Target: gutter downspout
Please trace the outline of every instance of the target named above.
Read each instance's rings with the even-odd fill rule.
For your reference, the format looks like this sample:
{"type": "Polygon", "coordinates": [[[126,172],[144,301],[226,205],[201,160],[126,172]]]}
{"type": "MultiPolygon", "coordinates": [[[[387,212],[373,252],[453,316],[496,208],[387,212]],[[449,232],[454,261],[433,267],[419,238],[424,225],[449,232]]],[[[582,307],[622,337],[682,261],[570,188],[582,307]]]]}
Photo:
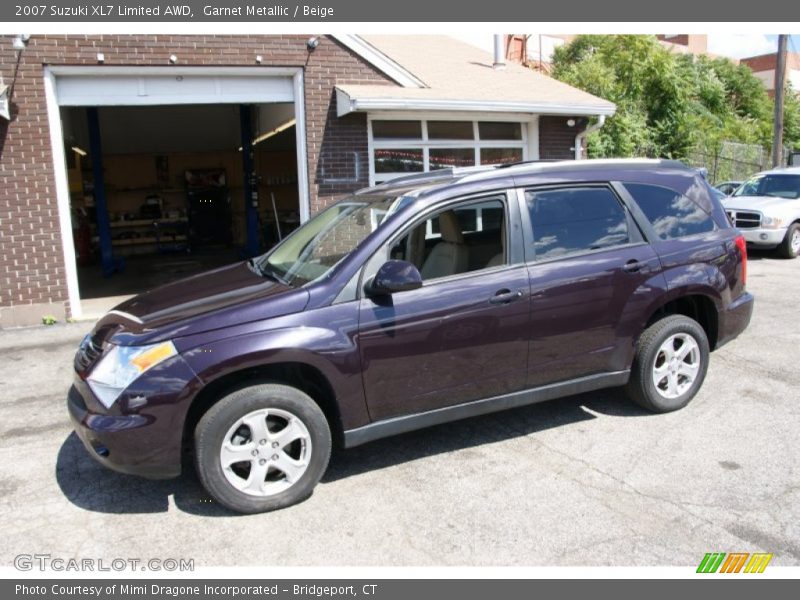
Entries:
{"type": "Polygon", "coordinates": [[[584,139],[590,134],[600,129],[604,124],[606,119],[606,115],[598,115],[598,121],[594,124],[588,127],[583,131],[577,134],[575,138],[575,144],[574,148],[575,156],[575,160],[582,160],[582,144],[584,139]]]}

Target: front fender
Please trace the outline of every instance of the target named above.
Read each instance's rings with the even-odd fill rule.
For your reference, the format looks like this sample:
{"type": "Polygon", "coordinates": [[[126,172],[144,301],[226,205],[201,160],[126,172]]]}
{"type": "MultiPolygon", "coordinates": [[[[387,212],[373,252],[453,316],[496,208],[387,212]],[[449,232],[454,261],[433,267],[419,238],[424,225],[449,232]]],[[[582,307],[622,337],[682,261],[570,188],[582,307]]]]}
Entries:
{"type": "Polygon", "coordinates": [[[254,324],[248,324],[176,341],[176,345],[184,359],[205,385],[233,373],[276,364],[297,363],[315,368],[326,378],[335,395],[343,425],[348,428],[361,426],[369,422],[361,376],[361,361],[355,341],[358,323],[355,303],[345,303],[254,324]]]}

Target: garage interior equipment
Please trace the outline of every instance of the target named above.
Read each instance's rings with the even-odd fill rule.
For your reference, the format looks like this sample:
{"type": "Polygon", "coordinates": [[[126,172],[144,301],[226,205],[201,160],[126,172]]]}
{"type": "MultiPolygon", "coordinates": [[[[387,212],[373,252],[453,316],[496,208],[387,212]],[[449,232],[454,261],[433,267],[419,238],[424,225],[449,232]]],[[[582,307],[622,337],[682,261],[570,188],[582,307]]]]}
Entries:
{"type": "Polygon", "coordinates": [[[82,300],[130,295],[176,279],[258,254],[277,242],[277,231],[289,232],[300,224],[294,103],[287,102],[256,104],[197,104],[146,106],[70,106],[61,108],[80,292],[82,300]],[[273,211],[271,197],[275,198],[277,212],[273,211]]]}

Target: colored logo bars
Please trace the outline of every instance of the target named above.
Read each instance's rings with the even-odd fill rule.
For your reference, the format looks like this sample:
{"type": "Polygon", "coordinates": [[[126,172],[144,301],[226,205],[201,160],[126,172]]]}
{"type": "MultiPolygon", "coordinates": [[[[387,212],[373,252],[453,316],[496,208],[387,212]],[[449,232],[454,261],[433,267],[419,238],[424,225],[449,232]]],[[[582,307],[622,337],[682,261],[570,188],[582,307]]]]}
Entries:
{"type": "Polygon", "coordinates": [[[751,554],[747,553],[707,553],[698,566],[696,572],[699,573],[763,573],[773,556],[773,553],[755,553],[751,554]]]}

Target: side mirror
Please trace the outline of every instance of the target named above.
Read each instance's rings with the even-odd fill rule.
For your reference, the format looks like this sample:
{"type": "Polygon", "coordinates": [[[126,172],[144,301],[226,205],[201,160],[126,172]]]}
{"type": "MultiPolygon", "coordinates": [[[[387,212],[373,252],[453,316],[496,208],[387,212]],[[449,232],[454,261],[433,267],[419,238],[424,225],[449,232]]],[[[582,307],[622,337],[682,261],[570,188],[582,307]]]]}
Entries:
{"type": "Polygon", "coordinates": [[[380,296],[381,295],[388,295],[399,292],[417,289],[422,286],[422,278],[417,268],[410,262],[399,260],[389,260],[383,264],[366,288],[366,292],[370,295],[380,296]]]}

